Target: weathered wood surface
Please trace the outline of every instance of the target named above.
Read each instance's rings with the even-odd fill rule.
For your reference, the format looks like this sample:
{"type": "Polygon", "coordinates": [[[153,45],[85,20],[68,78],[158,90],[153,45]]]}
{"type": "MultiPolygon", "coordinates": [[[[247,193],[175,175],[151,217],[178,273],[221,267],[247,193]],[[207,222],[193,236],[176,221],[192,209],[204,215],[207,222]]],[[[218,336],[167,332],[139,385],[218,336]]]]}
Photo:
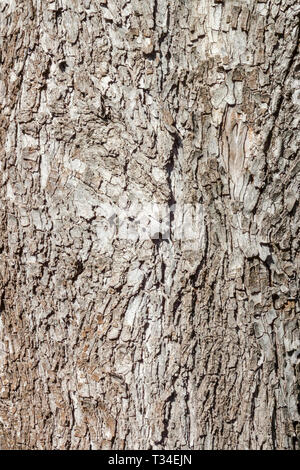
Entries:
{"type": "Polygon", "coordinates": [[[1,213],[0,414],[1,448],[32,449],[293,449],[296,445],[300,419],[297,407],[297,355],[299,351],[297,267],[299,263],[298,232],[300,66],[299,55],[299,3],[295,0],[55,0],[0,0],[1,213]],[[202,216],[196,247],[185,240],[126,240],[104,226],[103,206],[113,203],[137,214],[150,201],[166,207],[192,204],[200,207],[202,216]]]}

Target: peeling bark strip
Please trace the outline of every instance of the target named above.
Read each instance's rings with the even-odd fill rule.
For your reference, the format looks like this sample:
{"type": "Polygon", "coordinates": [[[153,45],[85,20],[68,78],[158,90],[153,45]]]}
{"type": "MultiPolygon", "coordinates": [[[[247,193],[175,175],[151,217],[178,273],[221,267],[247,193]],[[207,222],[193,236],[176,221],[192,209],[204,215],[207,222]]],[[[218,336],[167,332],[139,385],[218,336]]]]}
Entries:
{"type": "MultiPolygon", "coordinates": [[[[300,425],[297,404],[299,339],[297,298],[298,232],[300,70],[299,51],[299,3],[295,0],[54,0],[0,0],[1,207],[0,294],[0,448],[13,449],[295,449],[300,425]],[[137,201],[179,208],[187,204],[202,206],[202,242],[196,249],[173,237],[142,240],[136,235],[129,239],[106,234],[102,227],[112,215],[100,211],[107,203],[129,211],[137,201]]],[[[181,212],[170,218],[170,235],[181,212]]]]}

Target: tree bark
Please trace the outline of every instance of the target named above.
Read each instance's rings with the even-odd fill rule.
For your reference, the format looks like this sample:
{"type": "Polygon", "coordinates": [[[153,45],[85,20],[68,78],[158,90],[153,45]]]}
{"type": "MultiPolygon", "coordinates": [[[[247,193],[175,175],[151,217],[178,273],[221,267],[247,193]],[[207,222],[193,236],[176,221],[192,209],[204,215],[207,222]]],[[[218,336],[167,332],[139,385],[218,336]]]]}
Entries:
{"type": "Polygon", "coordinates": [[[298,223],[300,66],[299,57],[299,3],[295,0],[54,0],[0,0],[1,193],[0,318],[0,448],[13,449],[296,449],[300,425],[297,404],[299,337],[297,314],[298,223]],[[159,231],[143,237],[137,225],[140,214],[144,219],[148,205],[159,231]],[[132,223],[124,236],[117,209],[132,223]]]}

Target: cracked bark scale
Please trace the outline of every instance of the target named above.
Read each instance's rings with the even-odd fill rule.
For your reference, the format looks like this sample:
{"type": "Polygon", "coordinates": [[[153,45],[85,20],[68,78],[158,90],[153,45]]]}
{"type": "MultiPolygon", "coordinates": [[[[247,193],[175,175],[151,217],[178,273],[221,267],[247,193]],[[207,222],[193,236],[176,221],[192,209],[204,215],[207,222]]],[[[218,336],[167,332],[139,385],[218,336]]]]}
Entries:
{"type": "Polygon", "coordinates": [[[299,62],[299,3],[295,0],[141,0],[0,0],[1,211],[0,430],[1,449],[291,449],[297,447],[300,424],[297,403],[299,339],[297,317],[298,220],[300,67],[299,62]],[[195,252],[186,242],[109,239],[103,234],[101,204],[119,202],[125,197],[166,204],[199,204],[203,213],[202,243],[195,252]]]}

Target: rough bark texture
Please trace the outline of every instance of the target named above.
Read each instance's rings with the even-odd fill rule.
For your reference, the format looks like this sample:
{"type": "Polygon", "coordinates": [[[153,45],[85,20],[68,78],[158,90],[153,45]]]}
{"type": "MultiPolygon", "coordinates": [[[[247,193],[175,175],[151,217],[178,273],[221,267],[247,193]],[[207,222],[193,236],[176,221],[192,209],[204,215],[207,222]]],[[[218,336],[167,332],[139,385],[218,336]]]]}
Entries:
{"type": "Polygon", "coordinates": [[[297,404],[297,355],[299,351],[297,309],[298,168],[300,84],[299,41],[299,3],[295,0],[0,0],[1,213],[0,414],[1,449],[291,449],[297,446],[300,425],[297,404]],[[113,202],[137,213],[136,199],[143,204],[152,201],[165,206],[191,204],[201,208],[198,246],[172,237],[174,226],[167,240],[143,240],[133,234],[131,241],[118,236],[118,227],[104,229],[103,204],[113,202]]]}

